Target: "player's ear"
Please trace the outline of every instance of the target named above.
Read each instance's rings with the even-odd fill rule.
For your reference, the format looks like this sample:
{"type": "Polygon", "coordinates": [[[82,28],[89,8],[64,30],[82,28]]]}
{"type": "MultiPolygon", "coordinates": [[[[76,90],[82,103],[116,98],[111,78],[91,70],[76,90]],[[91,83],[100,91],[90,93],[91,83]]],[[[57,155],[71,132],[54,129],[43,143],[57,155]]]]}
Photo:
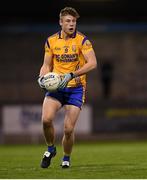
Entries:
{"type": "Polygon", "coordinates": [[[62,27],[63,22],[62,24],[63,21],[61,17],[59,20],[60,27],[61,25],[62,27]]]}

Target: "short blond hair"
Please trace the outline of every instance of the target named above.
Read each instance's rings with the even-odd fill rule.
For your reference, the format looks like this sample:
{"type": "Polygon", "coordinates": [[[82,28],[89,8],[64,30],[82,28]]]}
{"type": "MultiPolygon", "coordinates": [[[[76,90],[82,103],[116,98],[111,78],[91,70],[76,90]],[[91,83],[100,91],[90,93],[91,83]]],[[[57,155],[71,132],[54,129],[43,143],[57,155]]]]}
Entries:
{"type": "Polygon", "coordinates": [[[61,20],[61,17],[68,15],[70,15],[78,19],[80,16],[76,10],[74,8],[70,7],[66,7],[63,9],[61,9],[59,16],[61,20]]]}

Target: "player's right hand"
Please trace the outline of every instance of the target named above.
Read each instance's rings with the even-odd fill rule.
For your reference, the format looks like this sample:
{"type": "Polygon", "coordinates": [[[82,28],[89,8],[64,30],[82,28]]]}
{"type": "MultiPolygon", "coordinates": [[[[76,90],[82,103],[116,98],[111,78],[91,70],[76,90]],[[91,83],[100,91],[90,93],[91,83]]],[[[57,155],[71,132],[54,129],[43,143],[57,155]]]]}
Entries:
{"type": "Polygon", "coordinates": [[[37,79],[39,86],[43,89],[45,89],[44,80],[44,76],[39,76],[38,81],[37,79]]]}

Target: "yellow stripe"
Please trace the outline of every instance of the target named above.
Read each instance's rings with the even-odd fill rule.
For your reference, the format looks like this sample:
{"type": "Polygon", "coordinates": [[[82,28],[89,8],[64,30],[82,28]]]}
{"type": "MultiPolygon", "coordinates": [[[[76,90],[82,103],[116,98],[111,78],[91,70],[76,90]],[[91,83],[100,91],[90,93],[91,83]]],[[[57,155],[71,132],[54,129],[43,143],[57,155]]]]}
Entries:
{"type": "Polygon", "coordinates": [[[82,101],[84,104],[85,100],[85,97],[86,89],[83,85],[83,94],[82,101]]]}
{"type": "Polygon", "coordinates": [[[135,109],[137,108],[127,109],[128,108],[124,109],[119,109],[115,108],[117,109],[108,109],[106,112],[106,116],[110,118],[118,117],[122,117],[137,116],[145,116],[146,118],[147,114],[147,109],[145,108],[141,108],[135,109]]]}

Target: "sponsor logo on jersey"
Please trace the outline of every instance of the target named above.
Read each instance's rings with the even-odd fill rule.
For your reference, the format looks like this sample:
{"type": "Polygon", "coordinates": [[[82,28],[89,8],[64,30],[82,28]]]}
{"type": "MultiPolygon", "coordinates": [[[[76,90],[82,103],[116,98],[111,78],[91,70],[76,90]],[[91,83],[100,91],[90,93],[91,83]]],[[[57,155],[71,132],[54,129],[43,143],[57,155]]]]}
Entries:
{"type": "Polygon", "coordinates": [[[61,54],[63,55],[56,54],[55,57],[58,63],[59,62],[73,62],[78,61],[78,54],[74,53],[76,54],[61,54]]]}
{"type": "Polygon", "coordinates": [[[91,42],[88,40],[86,40],[85,44],[87,45],[85,46],[89,46],[87,47],[91,46],[91,42]]]}
{"type": "Polygon", "coordinates": [[[59,47],[55,47],[55,51],[56,50],[58,51],[62,49],[59,47]]]}

